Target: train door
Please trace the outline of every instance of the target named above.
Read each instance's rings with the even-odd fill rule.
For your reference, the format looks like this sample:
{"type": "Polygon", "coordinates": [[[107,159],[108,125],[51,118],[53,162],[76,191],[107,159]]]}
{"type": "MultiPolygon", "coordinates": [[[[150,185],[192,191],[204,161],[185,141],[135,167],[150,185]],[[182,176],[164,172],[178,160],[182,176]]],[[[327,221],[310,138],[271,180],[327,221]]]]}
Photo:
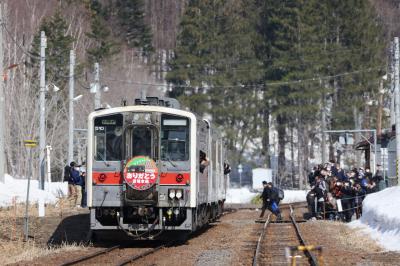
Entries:
{"type": "Polygon", "coordinates": [[[158,150],[159,144],[158,146],[159,140],[157,130],[155,126],[147,125],[137,125],[133,126],[129,126],[125,132],[125,138],[126,142],[124,158],[127,160],[134,157],[141,156],[146,156],[156,161],[158,160],[158,150]]]}
{"type": "Polygon", "coordinates": [[[129,205],[134,206],[140,204],[154,205],[157,201],[157,192],[156,188],[158,177],[155,175],[151,176],[149,171],[152,169],[156,169],[156,163],[158,159],[159,141],[157,126],[151,125],[139,125],[129,125],[125,130],[124,136],[125,142],[124,157],[127,170],[130,174],[126,175],[130,178],[125,180],[125,190],[124,197],[125,205],[129,205]]]}

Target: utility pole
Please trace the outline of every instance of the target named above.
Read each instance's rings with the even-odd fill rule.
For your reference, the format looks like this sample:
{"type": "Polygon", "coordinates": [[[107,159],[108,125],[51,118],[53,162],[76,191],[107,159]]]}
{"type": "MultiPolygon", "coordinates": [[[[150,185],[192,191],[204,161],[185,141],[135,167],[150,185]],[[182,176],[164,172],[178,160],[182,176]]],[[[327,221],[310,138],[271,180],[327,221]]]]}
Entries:
{"type": "Polygon", "coordinates": [[[74,108],[73,104],[74,100],[74,74],[75,58],[75,54],[74,50],[70,50],[70,59],[69,80],[69,121],[68,142],[68,160],[67,164],[71,163],[73,160],[73,143],[74,137],[73,139],[74,129],[74,108]]]}
{"type": "Polygon", "coordinates": [[[394,50],[395,64],[394,70],[395,92],[395,116],[396,138],[396,174],[398,182],[398,185],[400,185],[400,174],[399,170],[400,156],[400,97],[399,76],[399,38],[395,36],[394,41],[394,50]]]}
{"type": "Polygon", "coordinates": [[[390,105],[390,128],[392,128],[395,124],[395,100],[394,89],[395,85],[394,78],[394,64],[395,66],[394,59],[394,41],[391,41],[390,46],[391,56],[392,54],[390,65],[390,73],[391,71],[390,80],[390,84],[391,88],[390,88],[393,93],[392,94],[390,105]]]}
{"type": "Polygon", "coordinates": [[[96,87],[95,94],[95,109],[97,109],[101,108],[101,91],[99,79],[99,63],[96,62],[94,65],[95,77],[95,89],[96,87]]]}
{"type": "Polygon", "coordinates": [[[383,96],[384,92],[383,85],[383,80],[384,79],[380,80],[379,91],[378,100],[378,104],[377,121],[377,135],[380,136],[381,136],[382,132],[382,125],[383,101],[383,96]]]}
{"type": "MultiPolygon", "coordinates": [[[[0,76],[0,131],[0,182],[4,183],[5,181],[4,175],[5,173],[5,137],[4,128],[6,124],[5,123],[5,99],[4,84],[4,80],[2,76],[0,76]]],[[[2,74],[4,73],[3,64],[3,37],[2,33],[3,28],[4,27],[0,26],[0,73],[2,74]]],[[[1,3],[0,6],[0,23],[4,23],[2,13],[2,9],[3,5],[1,3]]]]}
{"type": "Polygon", "coordinates": [[[321,162],[322,164],[326,163],[326,152],[325,154],[326,148],[326,133],[325,135],[326,127],[326,119],[325,100],[325,85],[322,84],[322,80],[320,78],[320,85],[323,86],[322,98],[321,117],[322,136],[321,143],[321,162]]]}
{"type": "Polygon", "coordinates": [[[45,161],[46,136],[45,127],[46,127],[45,120],[45,93],[46,89],[45,82],[45,50],[47,45],[46,42],[46,36],[44,31],[41,31],[40,54],[40,100],[39,104],[40,106],[40,122],[39,145],[40,152],[39,159],[39,183],[40,189],[44,190],[44,179],[45,171],[44,167],[45,161]]]}

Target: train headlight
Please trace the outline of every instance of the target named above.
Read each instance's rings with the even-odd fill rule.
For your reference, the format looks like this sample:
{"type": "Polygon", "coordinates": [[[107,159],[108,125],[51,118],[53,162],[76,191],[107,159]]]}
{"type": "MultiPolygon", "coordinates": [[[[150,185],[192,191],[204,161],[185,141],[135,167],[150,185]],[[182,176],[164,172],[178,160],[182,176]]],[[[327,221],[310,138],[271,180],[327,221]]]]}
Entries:
{"type": "Polygon", "coordinates": [[[176,195],[175,191],[176,190],[173,189],[169,190],[169,197],[172,199],[174,199],[176,195]]]}
{"type": "Polygon", "coordinates": [[[143,116],[144,121],[149,122],[151,122],[151,114],[149,113],[144,113],[143,116]]]}
{"type": "Polygon", "coordinates": [[[139,113],[135,113],[133,116],[134,123],[135,122],[137,121],[140,120],[140,114],[139,113]]]}
{"type": "Polygon", "coordinates": [[[182,198],[183,194],[183,191],[181,189],[177,189],[179,190],[176,190],[176,198],[178,199],[182,198]]]}

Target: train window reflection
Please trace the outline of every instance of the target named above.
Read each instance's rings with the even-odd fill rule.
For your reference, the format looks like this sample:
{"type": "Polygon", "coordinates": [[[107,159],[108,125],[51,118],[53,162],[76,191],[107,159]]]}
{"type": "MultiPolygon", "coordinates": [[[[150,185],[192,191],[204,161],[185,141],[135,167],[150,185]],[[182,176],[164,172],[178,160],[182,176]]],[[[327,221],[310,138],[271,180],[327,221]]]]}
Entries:
{"type": "Polygon", "coordinates": [[[152,140],[151,129],[147,127],[144,127],[140,126],[138,127],[134,127],[133,131],[132,132],[132,157],[139,156],[147,156],[152,157],[151,151],[152,149],[152,140]]]}
{"type": "Polygon", "coordinates": [[[187,126],[188,122],[186,118],[174,119],[170,119],[175,117],[168,116],[164,116],[163,119],[161,135],[161,160],[182,161],[187,161],[189,158],[189,127],[187,126]],[[174,123],[165,123],[165,121],[174,121],[174,123]],[[179,123],[175,121],[183,121],[179,123]]]}
{"type": "Polygon", "coordinates": [[[99,117],[95,119],[95,152],[94,156],[96,161],[117,161],[122,159],[122,135],[123,131],[122,126],[122,115],[113,115],[111,116],[103,117],[99,117]]]}

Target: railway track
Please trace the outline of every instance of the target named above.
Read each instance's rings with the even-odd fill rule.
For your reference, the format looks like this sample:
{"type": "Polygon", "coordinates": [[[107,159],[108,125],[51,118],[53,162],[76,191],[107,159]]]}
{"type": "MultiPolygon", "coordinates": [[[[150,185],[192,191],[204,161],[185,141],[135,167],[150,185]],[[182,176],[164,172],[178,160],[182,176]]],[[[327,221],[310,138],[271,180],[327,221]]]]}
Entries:
{"type": "Polygon", "coordinates": [[[120,245],[116,245],[109,248],[106,248],[102,250],[86,255],[82,256],[70,261],[64,263],[59,266],[66,266],[75,265],[89,260],[102,255],[105,254],[109,253],[121,247],[120,245]]]}
{"type": "MultiPolygon", "coordinates": [[[[181,242],[183,241],[175,239],[164,244],[158,245],[152,248],[138,248],[131,248],[133,255],[124,255],[125,258],[118,262],[113,265],[119,266],[126,265],[134,262],[140,259],[156,252],[161,249],[169,247],[181,242]]],[[[106,255],[109,257],[113,256],[108,253],[113,253],[123,249],[128,249],[128,247],[121,245],[116,245],[111,247],[85,255],[79,257],[67,262],[60,264],[60,266],[68,266],[73,265],[88,264],[98,261],[100,256],[106,255]]],[[[222,214],[223,216],[229,214],[234,213],[238,211],[237,209],[229,209],[222,214]]],[[[201,229],[197,234],[204,232],[201,229]]]]}
{"type": "Polygon", "coordinates": [[[138,260],[139,259],[154,253],[159,250],[163,248],[165,248],[169,246],[172,246],[177,241],[171,241],[166,244],[164,244],[148,250],[132,256],[121,261],[116,264],[118,266],[128,265],[128,264],[138,260]]]}
{"type": "Polygon", "coordinates": [[[284,265],[289,263],[292,265],[320,265],[320,264],[316,257],[312,252],[312,250],[322,251],[320,247],[307,246],[298,226],[298,220],[303,221],[302,218],[298,219],[295,214],[292,205],[286,211],[282,211],[282,215],[284,219],[282,222],[273,221],[271,213],[267,218],[263,225],[257,244],[253,259],[253,266],[262,265],[284,265]]]}
{"type": "MultiPolygon", "coordinates": [[[[128,248],[121,245],[117,245],[109,248],[105,248],[105,249],[82,256],[70,261],[61,264],[61,266],[79,265],[84,264],[88,264],[95,263],[99,261],[101,256],[106,255],[109,257],[113,257],[114,252],[118,252],[116,251],[128,248]]],[[[136,248],[132,248],[132,255],[123,255],[125,258],[117,262],[110,263],[118,266],[127,265],[156,252],[159,250],[173,245],[177,241],[171,241],[164,244],[158,245],[152,248],[139,248],[139,250],[136,248]]],[[[129,252],[124,252],[127,253],[129,252]]]]}

